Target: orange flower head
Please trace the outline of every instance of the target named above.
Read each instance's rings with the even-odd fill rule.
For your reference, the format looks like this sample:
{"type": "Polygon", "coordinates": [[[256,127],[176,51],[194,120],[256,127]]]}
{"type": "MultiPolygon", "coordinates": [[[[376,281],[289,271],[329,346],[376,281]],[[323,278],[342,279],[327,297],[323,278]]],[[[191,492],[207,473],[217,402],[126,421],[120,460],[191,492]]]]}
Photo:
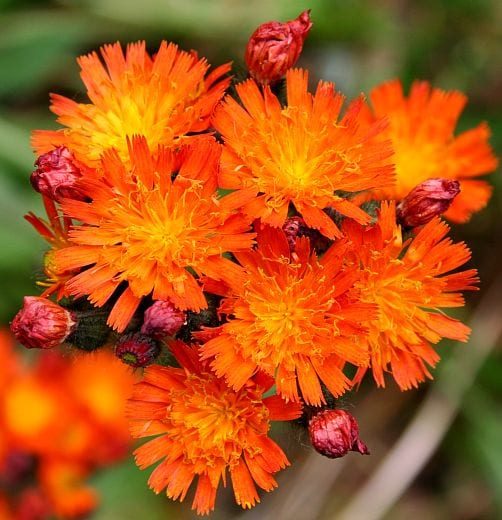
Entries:
{"type": "Polygon", "coordinates": [[[491,195],[491,187],[486,181],[475,179],[481,175],[494,171],[497,166],[497,160],[488,142],[490,134],[488,126],[483,123],[456,136],[454,134],[457,121],[467,101],[466,96],[457,91],[444,91],[430,86],[428,82],[415,82],[412,86],[408,97],[405,97],[400,81],[394,80],[382,84],[371,91],[370,96],[372,108],[365,107],[366,122],[372,125],[377,118],[388,117],[389,124],[381,135],[381,139],[391,139],[395,153],[394,160],[396,168],[397,184],[371,195],[375,198],[401,200],[417,185],[428,179],[435,178],[455,179],[460,181],[460,194],[456,197],[445,216],[454,222],[462,223],[468,220],[472,214],[485,206],[491,195]]]}
{"type": "Polygon", "coordinates": [[[191,309],[197,311],[208,306],[195,275],[203,273],[217,279],[237,274],[237,266],[221,254],[251,247],[253,236],[245,219],[234,212],[220,207],[216,194],[216,175],[221,146],[209,139],[194,147],[188,147],[179,153],[162,147],[153,157],[144,138],[136,137],[130,144],[130,159],[124,164],[117,151],[106,152],[102,160],[100,174],[82,181],[91,202],[66,199],[62,205],[63,213],[83,223],[72,227],[69,234],[73,245],[55,251],[54,260],[60,271],[83,269],[66,283],[67,292],[76,297],[87,295],[92,304],[101,307],[124,281],[127,285],[114,305],[108,320],[109,325],[121,332],[125,329],[143,297],[151,294],[154,300],[170,300],[179,310],[191,309]],[[133,165],[128,169],[127,162],[133,165]]]}
{"type": "Polygon", "coordinates": [[[161,460],[149,479],[149,485],[157,494],[165,488],[167,496],[175,500],[183,500],[194,478],[199,477],[192,507],[200,514],[206,514],[213,510],[218,486],[221,480],[226,486],[226,470],[230,473],[236,502],[244,508],[250,508],[259,502],[255,484],[268,492],[278,485],[272,475],[290,463],[278,445],[267,436],[271,420],[289,420],[297,418],[301,413],[301,405],[291,403],[287,404],[277,396],[262,397],[265,390],[251,380],[239,390],[234,391],[210,371],[205,363],[200,362],[197,349],[174,340],[169,346],[182,368],[152,365],[145,370],[144,380],[136,385],[128,411],[134,437],[156,437],[137,449],[135,453],[137,464],[143,469],[161,460]]]}
{"type": "Polygon", "coordinates": [[[372,314],[371,306],[359,302],[353,289],[357,276],[356,268],[343,273],[341,267],[346,245],[345,241],[338,241],[319,259],[310,249],[309,239],[303,237],[297,240],[295,250],[292,254],[283,230],[265,227],[258,236],[258,250],[236,253],[236,257],[242,267],[243,281],[233,281],[219,311],[227,316],[229,321],[220,326],[218,334],[208,340],[201,348],[204,359],[212,358],[211,365],[218,376],[224,376],[231,387],[238,391],[256,371],[260,370],[275,378],[277,392],[288,401],[300,401],[300,392],[307,404],[318,405],[325,402],[320,380],[334,396],[339,396],[350,386],[341,369],[346,361],[364,367],[368,361],[368,352],[356,344],[353,337],[367,333],[362,325],[372,314]]]}
{"type": "Polygon", "coordinates": [[[351,201],[336,193],[341,191],[350,193],[389,186],[393,183],[393,168],[384,161],[391,153],[391,148],[374,137],[381,131],[382,123],[378,122],[369,128],[361,129],[359,122],[359,107],[354,106],[339,120],[344,97],[334,91],[334,84],[320,82],[314,95],[308,93],[308,72],[294,68],[286,74],[287,92],[287,106],[283,107],[268,86],[261,90],[252,79],[236,86],[242,106],[228,95],[215,114],[214,124],[225,140],[220,177],[221,188],[235,190],[221,201],[230,207],[238,207],[251,218],[261,218],[263,222],[275,227],[281,227],[286,220],[290,203],[300,212],[308,226],[318,229],[329,238],[341,235],[338,228],[322,210],[329,207],[362,223],[369,222],[369,216],[351,201]]]}
{"type": "Polygon", "coordinates": [[[75,518],[87,516],[95,510],[98,505],[99,500],[97,491],[85,484],[85,480],[89,475],[91,469],[75,461],[61,460],[56,459],[51,459],[43,460],[38,471],[38,475],[42,489],[49,500],[54,514],[58,517],[63,518],[75,518]]]}
{"type": "Polygon", "coordinates": [[[80,103],[56,94],[52,95],[52,110],[58,117],[58,122],[67,127],[57,131],[34,131],[32,143],[38,155],[47,152],[58,146],[67,146],[77,159],[91,166],[97,166],[103,151],[115,148],[122,160],[128,161],[127,138],[137,135],[144,135],[154,150],[159,144],[173,146],[194,138],[186,135],[206,131],[209,126],[209,117],[230,81],[220,77],[230,70],[230,64],[220,66],[205,77],[209,66],[205,59],[198,59],[195,53],[180,51],[176,45],[164,41],[155,55],[151,57],[145,49],[145,41],[127,45],[125,55],[119,43],[102,46],[101,51],[104,65],[96,52],[78,58],[82,79],[86,87],[90,103],[80,103]]]}
{"type": "MultiPolygon", "coordinates": [[[[464,243],[454,243],[446,236],[450,228],[437,217],[424,226],[413,239],[403,244],[401,230],[396,224],[395,203],[383,202],[377,223],[373,226],[365,228],[352,221],[345,221],[343,229],[353,246],[347,255],[348,266],[359,266],[361,276],[355,285],[360,291],[360,297],[363,302],[375,304],[378,308],[378,316],[369,324],[369,335],[360,339],[369,346],[373,376],[378,386],[385,386],[384,372],[390,371],[401,389],[408,389],[431,377],[426,365],[434,366],[440,358],[430,344],[435,344],[443,337],[463,341],[467,340],[470,329],[457,320],[447,316],[441,308],[463,306],[464,300],[459,291],[476,289],[473,285],[478,281],[476,270],[472,269],[454,273],[449,272],[463,265],[470,257],[470,252],[464,243]]],[[[356,376],[356,381],[360,382],[367,369],[362,366],[356,376]]]]}

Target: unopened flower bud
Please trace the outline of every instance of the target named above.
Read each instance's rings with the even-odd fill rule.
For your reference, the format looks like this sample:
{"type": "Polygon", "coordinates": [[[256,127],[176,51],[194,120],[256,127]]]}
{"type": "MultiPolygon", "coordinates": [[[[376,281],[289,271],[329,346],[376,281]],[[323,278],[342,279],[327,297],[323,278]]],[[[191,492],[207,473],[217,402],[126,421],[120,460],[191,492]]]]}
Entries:
{"type": "Polygon", "coordinates": [[[186,323],[186,313],[176,308],[170,301],[162,300],[157,300],[144,312],[144,321],[140,332],[157,340],[161,340],[168,336],[172,336],[177,333],[182,326],[186,323]]]}
{"type": "Polygon", "coordinates": [[[158,343],[150,337],[140,333],[131,333],[122,336],[117,342],[115,348],[115,354],[123,362],[135,368],[144,367],[153,362],[160,353],[160,347],[158,343]]]}
{"type": "Polygon", "coordinates": [[[295,216],[287,218],[282,228],[285,233],[290,249],[290,251],[294,252],[296,247],[296,240],[298,237],[305,236],[309,238],[311,246],[318,251],[325,251],[329,245],[329,240],[321,234],[318,230],[308,227],[303,218],[295,216]]]}
{"type": "Polygon", "coordinates": [[[300,55],[305,40],[312,26],[309,14],[311,10],[305,10],[294,20],[283,23],[272,21],[260,25],[251,36],[245,51],[245,61],[251,76],[259,83],[266,85],[279,81],[296,62],[300,55]]]}
{"type": "Polygon", "coordinates": [[[304,231],[306,227],[304,220],[300,217],[290,217],[286,219],[286,220],[282,228],[285,233],[291,251],[295,251],[295,246],[296,240],[298,236],[302,236],[304,231]]]}
{"type": "Polygon", "coordinates": [[[419,184],[413,189],[408,194],[400,203],[397,207],[397,217],[399,222],[406,227],[414,227],[424,225],[435,217],[445,212],[460,191],[460,183],[456,180],[436,178],[434,179],[429,179],[419,184]]]}
{"type": "Polygon", "coordinates": [[[30,182],[35,190],[53,200],[58,201],[62,198],[70,198],[78,200],[86,200],[85,195],[75,186],[81,175],[80,169],[76,165],[73,160],[71,152],[65,146],[60,146],[49,152],[41,155],[35,163],[36,169],[31,175],[30,182]]]}
{"type": "Polygon", "coordinates": [[[74,313],[43,297],[25,296],[23,307],[14,318],[11,324],[11,330],[19,342],[28,348],[34,348],[49,349],[57,346],[64,342],[75,330],[77,323],[74,313]]]}
{"type": "Polygon", "coordinates": [[[312,445],[317,452],[329,458],[338,458],[344,456],[350,451],[356,451],[362,454],[369,454],[367,447],[359,438],[359,430],[357,422],[351,414],[343,410],[339,410],[327,409],[320,412],[310,419],[308,428],[312,445]]]}

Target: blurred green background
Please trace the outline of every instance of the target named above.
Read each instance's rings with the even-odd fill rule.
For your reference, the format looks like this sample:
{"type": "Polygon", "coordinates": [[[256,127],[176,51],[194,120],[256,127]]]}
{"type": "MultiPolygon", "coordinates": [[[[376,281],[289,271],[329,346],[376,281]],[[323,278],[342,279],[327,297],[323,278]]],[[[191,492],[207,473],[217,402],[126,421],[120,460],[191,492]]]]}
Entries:
{"type": "MultiPolygon", "coordinates": [[[[313,83],[320,79],[332,80],[350,98],[384,80],[399,76],[408,88],[413,78],[425,79],[442,88],[463,90],[470,100],[459,126],[460,131],[486,119],[493,131],[492,144],[500,157],[502,149],[502,3],[498,0],[273,0],[82,0],[78,1],[0,0],[0,281],[0,323],[7,324],[21,304],[23,294],[38,294],[35,286],[44,244],[22,217],[30,209],[42,214],[39,198],[32,191],[28,180],[35,161],[28,142],[32,128],[57,128],[47,106],[49,91],[80,99],[84,98],[75,58],[108,42],[144,39],[153,52],[161,39],[175,40],[183,49],[195,49],[213,65],[232,60],[236,77],[244,77],[243,53],[247,39],[258,24],[271,20],[288,21],[309,7],[314,24],[299,64],[310,69],[313,83]]],[[[294,466],[279,477],[280,489],[266,497],[255,511],[242,513],[232,504],[231,490],[219,495],[215,518],[296,518],[308,520],[319,518],[376,518],[479,519],[502,518],[502,427],[500,416],[502,381],[502,356],[496,333],[490,335],[489,325],[481,320],[478,335],[466,347],[443,343],[438,349],[446,361],[438,371],[439,389],[452,390],[458,398],[450,407],[454,420],[444,436],[439,433],[439,448],[400,496],[395,496],[383,513],[372,512],[370,494],[364,516],[355,517],[355,509],[341,513],[346,505],[361,502],[363,483],[372,478],[385,455],[395,451],[395,442],[426,400],[437,398],[441,391],[430,392],[431,385],[414,392],[400,393],[394,386],[378,391],[364,385],[358,393],[347,397],[342,404],[360,420],[362,437],[370,447],[371,458],[352,454],[339,461],[329,461],[313,454],[299,431],[276,431],[294,466]],[[469,379],[477,362],[481,367],[473,384],[469,379]]],[[[96,520],[191,518],[190,501],[180,506],[149,492],[145,484],[148,472],[138,472],[130,461],[93,479],[103,495],[103,507],[92,518],[96,520]]],[[[468,225],[453,229],[454,238],[467,241],[473,251],[472,265],[479,268],[482,281],[480,294],[468,295],[468,306],[461,315],[467,322],[478,304],[500,312],[500,297],[494,288],[488,307],[484,298],[501,272],[502,182],[499,171],[490,177],[495,188],[490,207],[474,217],[468,225]]],[[[432,414],[425,415],[433,432],[437,425],[432,414]]]]}

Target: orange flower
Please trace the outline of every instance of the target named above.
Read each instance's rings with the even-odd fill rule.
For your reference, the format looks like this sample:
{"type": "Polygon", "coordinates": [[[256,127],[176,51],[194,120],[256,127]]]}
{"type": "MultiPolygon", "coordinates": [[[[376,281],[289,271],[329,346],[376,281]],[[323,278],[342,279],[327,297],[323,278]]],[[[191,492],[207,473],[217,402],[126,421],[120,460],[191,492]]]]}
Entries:
{"type": "Polygon", "coordinates": [[[466,96],[457,91],[444,91],[430,86],[428,82],[414,82],[408,97],[404,96],[400,81],[394,80],[382,84],[371,91],[370,96],[372,107],[367,106],[365,110],[366,123],[371,124],[379,118],[385,117],[389,118],[389,125],[381,135],[381,139],[391,139],[395,152],[394,161],[396,166],[397,184],[371,195],[375,198],[388,199],[402,199],[417,185],[428,179],[435,178],[458,179],[461,183],[461,191],[444,216],[455,222],[466,222],[472,214],[485,206],[491,195],[491,187],[486,181],[472,179],[493,171],[497,168],[497,160],[488,142],[490,132],[488,126],[483,123],[454,137],[456,123],[467,101],[466,96]]]}
{"type": "MultiPolygon", "coordinates": [[[[10,337],[0,329],[0,354],[5,355],[6,362],[0,369],[0,471],[5,482],[10,482],[19,493],[6,499],[15,512],[13,518],[57,517],[69,518],[89,513],[96,505],[98,493],[85,485],[85,481],[97,467],[104,467],[122,458],[127,452],[131,441],[125,418],[125,401],[132,388],[135,377],[110,351],[103,350],[90,354],[79,354],[75,360],[52,351],[38,357],[30,366],[24,365],[13,347],[10,337]],[[35,514],[41,507],[45,513],[35,514]]],[[[0,492],[0,518],[2,512],[0,492]]]]}
{"type": "Polygon", "coordinates": [[[208,130],[209,117],[230,82],[220,77],[230,70],[230,63],[220,66],[204,78],[209,66],[205,59],[198,59],[195,54],[178,50],[177,45],[163,41],[153,58],[145,51],[145,41],[127,45],[125,56],[119,43],[103,46],[101,50],[104,66],[96,52],[78,58],[82,80],[87,88],[90,104],[78,103],[61,95],[52,94],[52,111],[59,116],[58,121],[67,128],[56,131],[34,131],[32,143],[38,155],[47,152],[58,146],[67,146],[77,159],[92,166],[99,164],[99,158],[106,149],[115,148],[120,158],[126,162],[129,158],[126,140],[135,135],[144,135],[154,150],[160,144],[170,146],[192,138],[186,134],[208,130]]]}
{"type": "Polygon", "coordinates": [[[210,364],[218,376],[225,376],[229,385],[238,391],[256,371],[260,370],[275,377],[277,392],[287,400],[299,401],[298,384],[305,402],[312,405],[319,405],[325,401],[320,383],[320,379],[334,396],[339,396],[350,386],[341,369],[346,361],[359,366],[368,364],[368,352],[354,342],[355,335],[365,335],[366,331],[361,324],[371,318],[371,306],[359,302],[355,296],[348,297],[358,276],[356,269],[341,271],[342,260],[347,247],[344,241],[337,241],[320,260],[310,249],[309,240],[303,237],[297,240],[294,254],[290,254],[288,243],[282,230],[266,227],[258,235],[258,250],[234,254],[242,267],[243,280],[230,281],[230,288],[220,308],[220,313],[226,314],[229,321],[218,328],[219,334],[212,337],[201,347],[203,359],[214,358],[210,364]]]}
{"type": "Polygon", "coordinates": [[[213,510],[220,479],[226,486],[226,470],[230,473],[236,502],[244,508],[250,508],[260,501],[254,483],[268,492],[277,486],[273,474],[290,463],[278,445],[267,436],[271,420],[289,420],[297,418],[301,413],[300,404],[287,404],[277,396],[262,397],[265,389],[249,380],[239,392],[226,387],[225,381],[215,376],[199,359],[197,349],[177,341],[171,343],[171,349],[182,368],[151,366],[145,370],[144,381],[136,385],[129,407],[133,437],[157,436],[135,451],[137,464],[143,469],[161,460],[149,479],[149,485],[157,494],[165,488],[167,496],[175,500],[183,500],[194,478],[199,477],[192,508],[200,514],[206,514],[213,510]]]}
{"type": "Polygon", "coordinates": [[[64,460],[52,459],[50,458],[43,461],[38,471],[41,487],[49,500],[55,515],[62,518],[80,518],[93,512],[99,503],[97,491],[84,483],[89,474],[89,469],[77,462],[64,460]]]}
{"type": "Polygon", "coordinates": [[[296,69],[288,71],[286,78],[288,105],[283,107],[267,86],[261,91],[253,79],[236,86],[243,107],[228,95],[215,115],[214,124],[225,140],[220,179],[220,187],[236,191],[223,199],[222,203],[233,208],[239,207],[248,215],[275,227],[283,226],[291,202],[309,226],[317,229],[330,238],[340,235],[338,228],[322,210],[329,207],[362,223],[369,223],[369,216],[348,199],[338,195],[337,191],[352,192],[390,186],[393,181],[393,168],[383,161],[391,154],[390,146],[383,145],[374,138],[382,128],[382,123],[377,123],[361,131],[359,125],[359,107],[355,106],[342,118],[338,119],[344,99],[343,95],[334,92],[334,84],[320,82],[314,96],[307,92],[308,72],[296,69]]]}
{"type": "MultiPolygon", "coordinates": [[[[464,306],[464,300],[459,291],[477,289],[473,286],[478,280],[475,269],[449,273],[470,259],[470,252],[464,243],[454,243],[446,236],[450,228],[437,217],[424,226],[413,239],[403,244],[400,228],[396,225],[395,204],[383,202],[378,221],[374,226],[365,228],[352,221],[344,221],[343,230],[353,245],[347,256],[348,266],[359,266],[361,276],[355,285],[360,291],[361,301],[378,305],[378,317],[369,324],[369,335],[360,339],[361,343],[369,346],[373,375],[378,386],[385,386],[384,371],[392,372],[394,378],[401,389],[415,387],[427,377],[432,378],[425,365],[434,366],[440,358],[430,344],[436,343],[443,337],[463,341],[467,340],[470,329],[457,320],[446,316],[441,308],[464,306]]],[[[360,382],[367,369],[363,367],[358,370],[355,380],[360,382]]]]}
{"type": "Polygon", "coordinates": [[[127,168],[115,151],[107,152],[103,157],[100,174],[95,178],[81,181],[92,202],[66,199],[62,204],[64,213],[84,223],[70,230],[70,239],[75,245],[55,251],[55,263],[61,271],[85,268],[65,284],[70,295],[79,296],[87,295],[93,305],[102,306],[112,295],[122,282],[127,282],[127,286],[116,302],[109,316],[108,323],[120,332],[124,330],[144,296],[151,294],[154,299],[170,300],[177,308],[199,310],[208,306],[194,273],[204,273],[217,279],[230,277],[238,271],[233,262],[221,256],[222,252],[231,252],[252,247],[253,234],[246,232],[249,228],[244,218],[228,210],[222,210],[216,197],[216,174],[221,147],[213,141],[206,140],[195,147],[189,147],[179,154],[164,148],[153,158],[144,138],[133,138],[129,152],[132,169],[127,168]]]}

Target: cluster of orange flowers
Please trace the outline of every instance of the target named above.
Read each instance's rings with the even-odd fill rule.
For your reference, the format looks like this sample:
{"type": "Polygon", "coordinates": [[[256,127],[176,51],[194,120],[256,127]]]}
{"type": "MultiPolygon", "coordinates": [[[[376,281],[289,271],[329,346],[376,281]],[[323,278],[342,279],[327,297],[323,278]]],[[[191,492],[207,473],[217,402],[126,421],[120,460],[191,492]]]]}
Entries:
{"type": "MultiPolygon", "coordinates": [[[[193,508],[203,515],[214,509],[217,488],[229,473],[237,503],[247,509],[259,502],[256,486],[268,491],[277,486],[273,475],[290,463],[281,449],[269,436],[270,420],[293,421],[305,413],[312,418],[371,372],[377,385],[385,387],[385,374],[392,376],[402,390],[414,387],[428,378],[439,357],[433,347],[442,337],[466,341],[470,329],[442,309],[464,305],[462,291],[476,289],[476,270],[454,271],[470,260],[469,248],[448,238],[449,226],[438,216],[443,213],[451,222],[463,222],[487,203],[491,187],[478,176],[495,170],[497,162],[487,141],[489,132],[484,124],[455,136],[455,125],[467,99],[460,92],[445,92],[418,81],[406,97],[398,80],[386,83],[344,107],[345,98],[332,83],[320,81],[313,94],[308,90],[309,71],[292,68],[312,24],[307,11],[291,22],[263,24],[251,38],[245,55],[251,78],[235,86],[235,94],[229,93],[229,63],[209,72],[207,62],[164,41],[152,56],[141,41],[122,48],[117,42],[78,60],[90,102],[82,103],[54,94],[51,107],[63,129],[34,132],[33,145],[39,159],[31,182],[43,197],[49,218],[26,217],[52,246],[45,258],[46,290],[37,301],[37,312],[24,309],[12,324],[18,338],[31,346],[54,346],[32,322],[49,322],[54,313],[39,311],[40,299],[55,295],[66,313],[60,320],[56,343],[65,340],[86,351],[114,342],[117,356],[133,366],[145,367],[142,383],[136,384],[128,408],[133,437],[154,437],[136,451],[137,464],[143,468],[160,461],[150,477],[150,487],[182,501],[197,477],[193,508]],[[277,80],[285,83],[285,100],[278,93],[277,80]]],[[[329,415],[324,414],[321,421],[311,421],[314,446],[331,457],[333,440],[322,441],[329,415]]],[[[357,438],[355,422],[338,414],[347,423],[347,450],[367,451],[357,438]]]]}
{"type": "Polygon", "coordinates": [[[0,330],[0,354],[3,361],[0,367],[0,519],[41,519],[57,517],[70,518],[83,516],[93,510],[98,502],[97,492],[86,484],[86,479],[96,471],[124,458],[131,446],[125,415],[125,402],[132,389],[135,378],[131,371],[109,352],[104,350],[92,355],[65,356],[55,351],[45,353],[30,364],[15,351],[13,338],[5,330],[0,330]]]}

